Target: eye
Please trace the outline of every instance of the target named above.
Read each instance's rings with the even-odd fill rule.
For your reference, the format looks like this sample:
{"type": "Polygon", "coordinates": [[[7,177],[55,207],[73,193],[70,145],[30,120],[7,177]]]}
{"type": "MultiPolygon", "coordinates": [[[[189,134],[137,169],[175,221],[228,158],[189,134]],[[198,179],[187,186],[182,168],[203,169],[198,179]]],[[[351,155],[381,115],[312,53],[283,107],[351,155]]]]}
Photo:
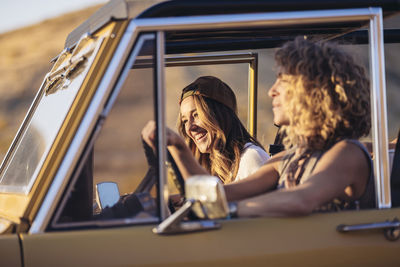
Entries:
{"type": "Polygon", "coordinates": [[[281,77],[279,79],[281,83],[290,83],[292,80],[292,76],[290,75],[284,74],[286,75],[281,75],[281,77]]]}
{"type": "Polygon", "coordinates": [[[188,121],[188,120],[185,119],[181,121],[183,125],[186,125],[188,121]]]}
{"type": "Polygon", "coordinates": [[[193,115],[194,118],[198,118],[198,113],[196,112],[194,112],[193,115]]]}

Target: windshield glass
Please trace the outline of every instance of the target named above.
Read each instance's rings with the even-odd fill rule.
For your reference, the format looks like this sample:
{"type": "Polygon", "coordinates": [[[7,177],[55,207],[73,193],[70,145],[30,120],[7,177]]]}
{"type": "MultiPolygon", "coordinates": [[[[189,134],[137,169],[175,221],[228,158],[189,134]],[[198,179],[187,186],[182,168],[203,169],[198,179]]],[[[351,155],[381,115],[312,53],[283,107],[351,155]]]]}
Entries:
{"type": "Polygon", "coordinates": [[[63,123],[80,88],[101,43],[101,39],[96,40],[85,36],[78,44],[72,53],[68,52],[62,53],[55,64],[52,71],[47,77],[36,102],[31,109],[17,138],[14,140],[12,149],[10,149],[2,165],[0,176],[0,192],[10,192],[15,193],[28,194],[40,170],[63,123]]]}

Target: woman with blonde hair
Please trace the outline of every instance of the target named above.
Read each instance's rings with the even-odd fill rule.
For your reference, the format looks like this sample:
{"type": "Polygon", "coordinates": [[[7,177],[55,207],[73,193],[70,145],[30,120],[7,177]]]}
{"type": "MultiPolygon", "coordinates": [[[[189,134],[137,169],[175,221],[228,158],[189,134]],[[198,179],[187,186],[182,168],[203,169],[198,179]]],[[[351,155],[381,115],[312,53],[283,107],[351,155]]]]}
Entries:
{"type": "Polygon", "coordinates": [[[276,82],[269,91],[272,102],[275,123],[281,126],[286,136],[283,141],[286,149],[273,157],[255,173],[243,181],[235,184],[225,186],[226,194],[238,216],[275,216],[302,215],[317,211],[334,211],[346,209],[371,208],[375,206],[373,175],[371,159],[367,150],[357,139],[368,134],[370,130],[370,106],[369,83],[363,67],[356,63],[350,55],[332,43],[326,42],[314,43],[297,37],[295,40],[287,43],[276,52],[275,57],[279,72],[276,82]]]}
{"type": "MultiPolygon", "coordinates": [[[[183,89],[180,99],[180,111],[178,121],[178,129],[182,137],[167,128],[168,142],[168,148],[177,164],[184,178],[197,173],[217,175],[224,184],[238,181],[252,174],[267,161],[269,157],[257,140],[250,135],[237,116],[237,104],[235,94],[229,86],[218,78],[211,76],[204,76],[197,79],[183,89]]],[[[151,121],[142,131],[143,139],[153,147],[155,123],[151,121]]]]}

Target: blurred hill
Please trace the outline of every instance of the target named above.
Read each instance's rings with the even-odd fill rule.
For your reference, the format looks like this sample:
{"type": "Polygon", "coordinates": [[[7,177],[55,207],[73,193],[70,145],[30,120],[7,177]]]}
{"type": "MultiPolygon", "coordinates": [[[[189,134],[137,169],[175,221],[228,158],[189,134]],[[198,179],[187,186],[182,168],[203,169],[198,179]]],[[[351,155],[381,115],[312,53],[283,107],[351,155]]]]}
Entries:
{"type": "Polygon", "coordinates": [[[37,91],[41,84],[45,75],[53,65],[49,62],[63,50],[65,39],[70,32],[88,18],[93,13],[101,6],[94,6],[83,10],[69,13],[53,19],[49,19],[37,24],[6,33],[0,35],[0,160],[4,156],[37,91]]]}

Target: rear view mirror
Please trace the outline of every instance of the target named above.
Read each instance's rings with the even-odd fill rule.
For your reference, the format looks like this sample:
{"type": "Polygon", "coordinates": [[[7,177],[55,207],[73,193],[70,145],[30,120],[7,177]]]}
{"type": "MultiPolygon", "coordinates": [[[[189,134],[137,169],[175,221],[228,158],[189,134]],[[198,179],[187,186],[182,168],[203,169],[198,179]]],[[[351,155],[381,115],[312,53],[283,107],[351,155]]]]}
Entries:
{"type": "Polygon", "coordinates": [[[117,203],[120,197],[119,189],[117,184],[113,182],[101,182],[103,183],[98,183],[96,186],[96,201],[98,205],[98,206],[101,210],[108,206],[108,207],[112,207],[115,203],[117,203]]]}

